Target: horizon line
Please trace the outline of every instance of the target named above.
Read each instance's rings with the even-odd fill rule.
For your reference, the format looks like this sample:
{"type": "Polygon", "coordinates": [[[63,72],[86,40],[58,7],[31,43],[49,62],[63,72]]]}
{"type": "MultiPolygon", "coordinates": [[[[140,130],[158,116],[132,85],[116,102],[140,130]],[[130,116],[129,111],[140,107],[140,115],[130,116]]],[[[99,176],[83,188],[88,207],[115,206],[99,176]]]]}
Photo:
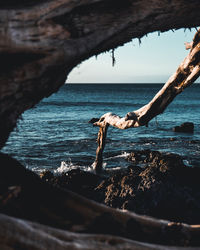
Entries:
{"type": "MultiPolygon", "coordinates": [[[[114,83],[107,82],[109,83],[102,82],[104,83],[94,83],[88,82],[90,83],[84,82],[86,83],[81,83],[75,82],[77,83],[71,82],[73,83],[69,82],[65,82],[65,85],[70,84],[106,84],[104,85],[109,84],[165,84],[165,82],[161,83],[163,82],[157,83],[159,82],[155,83],[150,83],[146,82],[142,83],[137,82],[133,83],[127,82],[129,83],[116,83],[112,82],[114,83]]],[[[196,84],[200,84],[200,82],[196,82],[191,85],[196,84]]]]}

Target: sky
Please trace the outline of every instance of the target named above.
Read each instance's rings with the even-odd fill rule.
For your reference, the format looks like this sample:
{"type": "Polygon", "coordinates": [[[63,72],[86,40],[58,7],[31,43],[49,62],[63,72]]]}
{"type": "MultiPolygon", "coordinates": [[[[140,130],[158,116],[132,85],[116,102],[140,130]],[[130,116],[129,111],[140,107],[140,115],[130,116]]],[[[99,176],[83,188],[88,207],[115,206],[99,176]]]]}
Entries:
{"type": "Polygon", "coordinates": [[[115,51],[115,55],[116,63],[114,67],[112,65],[112,59],[111,52],[112,51],[100,54],[97,58],[93,57],[83,62],[72,70],[65,83],[162,83],[166,82],[171,75],[175,72],[180,63],[181,63],[188,53],[185,49],[184,42],[191,42],[196,31],[196,29],[188,30],[181,29],[174,31],[170,31],[158,34],[158,32],[151,33],[141,39],[141,44],[139,44],[139,40],[135,39],[121,47],[117,48],[115,51]]]}

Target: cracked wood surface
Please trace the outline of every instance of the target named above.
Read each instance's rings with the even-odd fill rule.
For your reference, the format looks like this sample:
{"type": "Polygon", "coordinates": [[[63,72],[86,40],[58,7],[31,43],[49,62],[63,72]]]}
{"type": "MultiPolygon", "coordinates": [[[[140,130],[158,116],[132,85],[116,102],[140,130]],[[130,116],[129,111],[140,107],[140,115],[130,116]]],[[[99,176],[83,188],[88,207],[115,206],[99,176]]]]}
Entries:
{"type": "MultiPolygon", "coordinates": [[[[71,250],[82,249],[86,249],[91,250],[95,249],[100,250],[108,249],[113,250],[117,249],[130,250],[183,250],[186,248],[182,247],[164,246],[146,243],[135,241],[120,237],[108,235],[94,234],[85,234],[75,233],[68,231],[60,230],[50,227],[46,226],[36,223],[0,214],[1,227],[0,230],[0,248],[3,250],[28,249],[31,250],[63,250],[67,249],[71,250]],[[12,225],[12,231],[9,229],[12,225]]],[[[196,250],[200,248],[194,247],[188,247],[187,250],[196,250]]]]}

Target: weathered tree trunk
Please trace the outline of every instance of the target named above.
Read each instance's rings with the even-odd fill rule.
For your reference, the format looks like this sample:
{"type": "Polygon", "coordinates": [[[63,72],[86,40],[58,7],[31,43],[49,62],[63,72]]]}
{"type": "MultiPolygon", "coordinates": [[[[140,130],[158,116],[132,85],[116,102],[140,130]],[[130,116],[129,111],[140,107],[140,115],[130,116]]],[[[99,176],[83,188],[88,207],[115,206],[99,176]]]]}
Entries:
{"type": "Polygon", "coordinates": [[[99,120],[93,123],[94,126],[99,126],[98,143],[98,147],[96,153],[96,159],[94,165],[98,171],[102,168],[103,156],[103,150],[105,146],[106,134],[101,132],[110,125],[120,129],[125,129],[147,125],[148,125],[148,122],[156,116],[162,113],[178,94],[182,92],[185,88],[191,85],[200,75],[200,29],[195,35],[192,43],[186,45],[186,49],[191,49],[188,55],[180,65],[176,71],[169,79],[163,87],[148,104],[144,106],[138,110],[131,112],[127,113],[125,117],[122,118],[112,113],[107,113],[102,116],[99,120]]]}
{"type": "MultiPolygon", "coordinates": [[[[99,249],[103,250],[107,249],[112,250],[120,249],[125,250],[183,250],[186,248],[182,247],[165,246],[147,243],[140,242],[116,236],[99,234],[85,234],[75,233],[68,231],[60,230],[50,227],[46,226],[36,223],[0,214],[0,220],[1,224],[0,231],[0,250],[14,250],[18,249],[37,250],[77,250],[81,249],[88,250],[99,249]]],[[[200,248],[194,247],[187,247],[187,250],[196,250],[200,248]]]]}
{"type": "Polygon", "coordinates": [[[182,0],[171,1],[163,0],[153,0],[149,1],[145,0],[138,1],[134,0],[62,0],[44,0],[38,1],[29,0],[25,1],[3,0],[0,3],[0,59],[2,63],[0,70],[0,148],[3,146],[10,133],[16,125],[17,120],[24,111],[32,107],[44,97],[48,96],[52,93],[57,91],[60,86],[65,82],[67,75],[71,69],[84,60],[92,56],[124,44],[134,38],[139,38],[148,33],[154,31],[164,31],[184,27],[194,27],[200,25],[200,7],[199,0],[186,1],[182,0]]]}
{"type": "MultiPolygon", "coordinates": [[[[62,250],[67,249],[71,250],[80,249],[102,249],[102,250],[106,249],[117,250],[115,249],[132,250],[184,250],[186,247],[181,247],[165,246],[147,243],[140,242],[120,237],[108,235],[94,234],[85,234],[75,233],[68,231],[60,230],[39,224],[15,218],[0,214],[1,227],[0,230],[0,248],[3,250],[28,249],[29,250],[62,250]],[[12,227],[12,230],[9,229],[12,227]]],[[[187,247],[187,250],[195,250],[200,249],[197,247],[187,247]]]]}

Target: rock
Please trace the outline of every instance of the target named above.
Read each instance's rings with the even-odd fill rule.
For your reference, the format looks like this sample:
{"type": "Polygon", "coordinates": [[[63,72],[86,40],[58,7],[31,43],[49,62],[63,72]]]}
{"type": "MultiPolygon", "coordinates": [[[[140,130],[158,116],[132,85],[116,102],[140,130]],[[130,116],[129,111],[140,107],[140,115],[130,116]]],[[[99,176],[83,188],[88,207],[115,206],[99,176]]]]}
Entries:
{"type": "Polygon", "coordinates": [[[200,176],[200,168],[192,168],[185,166],[182,158],[176,154],[162,153],[158,151],[143,150],[133,152],[129,155],[128,160],[130,164],[128,168],[122,171],[116,171],[110,172],[110,176],[106,177],[83,171],[79,169],[72,170],[59,176],[54,176],[49,170],[43,174],[42,179],[54,186],[64,188],[80,194],[88,198],[105,204],[110,207],[130,210],[140,214],[150,215],[157,218],[193,224],[200,223],[200,201],[198,197],[200,197],[200,185],[198,177],[200,176]]]}
{"type": "Polygon", "coordinates": [[[200,197],[200,184],[198,178],[200,175],[200,168],[190,168],[185,166],[181,157],[174,154],[163,154],[157,151],[153,152],[147,150],[142,152],[137,151],[132,153],[129,157],[129,161],[133,161],[133,165],[128,168],[126,173],[119,173],[103,181],[96,189],[104,199],[105,204],[112,207],[131,210],[139,214],[143,214],[152,216],[158,218],[170,220],[178,222],[184,222],[193,224],[200,223],[200,202],[198,197],[200,197]],[[136,165],[142,162],[146,164],[146,168],[140,168],[136,165]]]}
{"type": "Polygon", "coordinates": [[[179,126],[175,126],[173,129],[174,132],[190,133],[192,133],[194,132],[194,124],[191,122],[186,122],[184,123],[179,126]]]}
{"type": "Polygon", "coordinates": [[[84,171],[79,168],[77,168],[65,173],[63,173],[60,175],[53,175],[53,173],[49,171],[46,171],[40,175],[40,177],[51,185],[70,190],[79,194],[83,195],[88,198],[91,199],[98,201],[99,200],[94,189],[102,182],[104,178],[93,173],[88,172],[84,171]]]}
{"type": "Polygon", "coordinates": [[[54,177],[53,173],[51,171],[47,170],[44,171],[39,174],[40,178],[48,182],[50,180],[54,177]]]}
{"type": "Polygon", "coordinates": [[[144,150],[132,152],[129,157],[129,167],[123,171],[112,172],[111,176],[104,177],[80,170],[81,169],[72,170],[59,176],[54,176],[49,170],[42,174],[40,179],[29,171],[22,168],[19,164],[17,165],[12,161],[2,156],[1,163],[5,165],[12,164],[16,166],[6,168],[1,172],[0,185],[0,196],[3,196],[0,212],[5,212],[14,216],[22,216],[30,219],[34,218],[40,222],[48,221],[45,214],[39,215],[38,204],[43,206],[50,203],[54,190],[50,187],[60,188],[73,191],[86,197],[105,204],[111,207],[125,209],[141,214],[149,215],[153,217],[192,224],[200,223],[200,184],[199,180],[200,172],[200,168],[193,168],[185,166],[181,157],[174,154],[166,154],[155,151],[144,150]],[[9,201],[5,204],[4,200],[9,201]],[[44,192],[44,189],[50,191],[44,192]],[[33,195],[37,192],[37,196],[33,195]],[[37,215],[39,217],[32,217],[37,215]],[[140,167],[141,163],[143,167],[140,167]]]}

